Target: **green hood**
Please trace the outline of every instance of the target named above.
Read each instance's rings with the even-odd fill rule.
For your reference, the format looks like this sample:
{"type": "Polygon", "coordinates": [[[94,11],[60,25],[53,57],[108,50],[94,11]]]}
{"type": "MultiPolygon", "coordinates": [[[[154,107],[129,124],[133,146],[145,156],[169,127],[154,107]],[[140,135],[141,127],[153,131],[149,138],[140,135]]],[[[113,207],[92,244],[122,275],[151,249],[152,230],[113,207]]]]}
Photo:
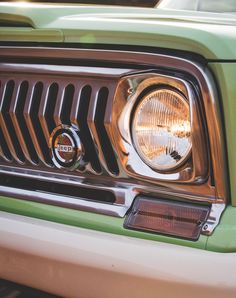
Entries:
{"type": "Polygon", "coordinates": [[[150,8],[135,8],[103,6],[97,6],[58,4],[44,4],[22,3],[0,3],[0,27],[0,41],[35,42],[43,42],[97,44],[142,46],[182,50],[193,52],[201,55],[209,60],[236,60],[236,19],[234,15],[211,13],[178,11],[150,8]]]}

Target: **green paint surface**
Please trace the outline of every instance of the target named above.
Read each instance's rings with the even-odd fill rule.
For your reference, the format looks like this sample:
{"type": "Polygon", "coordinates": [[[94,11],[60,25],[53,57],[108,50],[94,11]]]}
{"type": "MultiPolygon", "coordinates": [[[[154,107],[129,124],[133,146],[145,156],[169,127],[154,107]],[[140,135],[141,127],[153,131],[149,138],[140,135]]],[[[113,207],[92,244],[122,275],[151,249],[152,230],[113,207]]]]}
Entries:
{"type": "Polygon", "coordinates": [[[169,237],[148,233],[125,229],[123,228],[124,218],[119,218],[75,210],[49,205],[33,202],[4,197],[0,197],[0,210],[3,211],[46,220],[64,224],[74,226],[110,233],[151,240],[175,244],[203,249],[205,249],[207,238],[206,236],[201,236],[197,242],[190,241],[169,237]]]}
{"type": "Polygon", "coordinates": [[[206,248],[209,250],[220,252],[236,252],[236,207],[228,206],[224,213],[223,214],[220,223],[213,233],[208,239],[206,248]]]}
{"type": "Polygon", "coordinates": [[[2,28],[0,32],[0,40],[3,40],[7,42],[9,41],[30,42],[38,42],[36,41],[43,42],[63,42],[63,38],[64,38],[62,33],[60,30],[52,29],[41,29],[21,28],[14,28],[14,30],[11,28],[2,28]]]}
{"type": "MultiPolygon", "coordinates": [[[[189,51],[202,55],[207,59],[219,59],[236,60],[236,20],[234,15],[228,15],[212,13],[195,12],[164,10],[152,8],[115,7],[91,5],[89,6],[83,5],[19,3],[0,3],[0,20],[11,21],[16,21],[28,24],[33,27],[28,33],[25,41],[46,42],[55,42],[57,41],[69,43],[107,44],[118,45],[146,46],[189,51]],[[43,36],[41,37],[37,30],[51,30],[53,34],[47,37],[43,36]]],[[[0,41],[24,41],[25,28],[9,28],[0,31],[0,41]]]]}

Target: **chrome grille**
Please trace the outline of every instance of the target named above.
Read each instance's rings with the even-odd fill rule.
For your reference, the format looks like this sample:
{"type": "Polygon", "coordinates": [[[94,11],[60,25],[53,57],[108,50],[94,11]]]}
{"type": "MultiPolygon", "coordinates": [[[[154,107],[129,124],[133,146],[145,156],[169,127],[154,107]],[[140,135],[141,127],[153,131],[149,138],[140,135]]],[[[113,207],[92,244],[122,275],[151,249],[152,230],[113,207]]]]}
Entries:
{"type": "Polygon", "coordinates": [[[109,122],[110,112],[117,82],[117,80],[123,71],[114,71],[117,75],[110,76],[109,73],[113,70],[106,71],[100,79],[96,72],[99,71],[101,76],[102,69],[76,67],[37,65],[1,64],[0,84],[0,155],[5,161],[20,165],[25,164],[30,164],[34,166],[43,165],[52,168],[53,166],[49,149],[49,143],[50,135],[55,127],[61,124],[74,124],[78,126],[81,134],[80,137],[85,149],[85,159],[87,166],[82,171],[89,171],[95,174],[99,174],[106,172],[111,175],[115,176],[119,174],[119,169],[114,150],[107,133],[105,124],[109,122]]]}

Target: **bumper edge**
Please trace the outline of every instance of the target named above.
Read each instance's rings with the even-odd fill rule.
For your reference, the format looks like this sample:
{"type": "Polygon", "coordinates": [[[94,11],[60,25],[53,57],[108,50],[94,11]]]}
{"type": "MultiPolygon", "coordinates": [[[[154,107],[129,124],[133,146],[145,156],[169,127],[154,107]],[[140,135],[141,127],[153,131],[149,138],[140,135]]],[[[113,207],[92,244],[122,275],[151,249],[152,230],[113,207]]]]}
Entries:
{"type": "Polygon", "coordinates": [[[235,271],[236,257],[235,253],[224,254],[151,241],[116,235],[63,225],[4,212],[0,212],[0,277],[56,294],[68,297],[112,297],[123,297],[151,297],[161,296],[168,297],[207,297],[211,296],[218,297],[225,295],[235,297],[236,286],[235,281],[235,271]]]}

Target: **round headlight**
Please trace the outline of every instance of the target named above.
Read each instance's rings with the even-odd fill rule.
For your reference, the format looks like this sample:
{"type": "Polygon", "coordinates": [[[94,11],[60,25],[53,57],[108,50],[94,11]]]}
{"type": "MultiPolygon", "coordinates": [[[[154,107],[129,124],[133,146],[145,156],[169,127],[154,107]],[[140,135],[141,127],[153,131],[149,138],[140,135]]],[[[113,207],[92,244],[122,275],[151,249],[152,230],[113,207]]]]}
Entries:
{"type": "Polygon", "coordinates": [[[135,110],[132,125],[132,135],[135,147],[142,160],[153,169],[160,171],[164,171],[174,169],[185,161],[189,155],[192,146],[191,137],[191,133],[190,110],[189,105],[185,97],[180,93],[177,90],[165,88],[161,88],[150,92],[141,99],[135,110]]]}

